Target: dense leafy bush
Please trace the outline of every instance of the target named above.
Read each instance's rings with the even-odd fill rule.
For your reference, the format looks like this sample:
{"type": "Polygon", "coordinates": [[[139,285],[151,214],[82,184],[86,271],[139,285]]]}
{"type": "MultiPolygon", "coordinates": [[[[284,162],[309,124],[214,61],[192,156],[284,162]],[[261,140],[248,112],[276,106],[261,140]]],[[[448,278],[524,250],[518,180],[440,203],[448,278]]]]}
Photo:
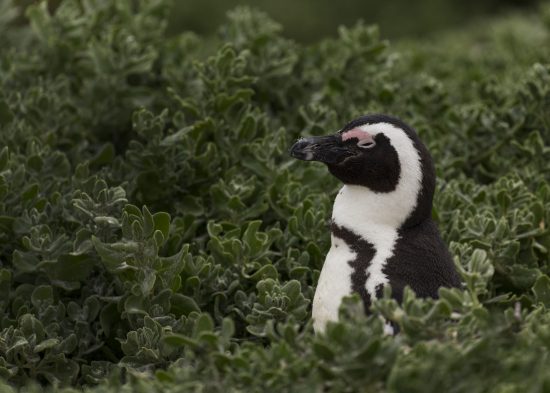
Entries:
{"type": "Polygon", "coordinates": [[[164,34],[169,6],[165,1],[64,1],[52,16],[41,3],[26,10],[30,24],[16,29],[9,1],[0,2],[0,365],[5,392],[24,385],[24,391],[39,391],[38,383],[64,387],[88,385],[93,391],[277,391],[538,392],[550,389],[550,252],[550,110],[550,14],[494,21],[493,29],[442,37],[440,44],[410,43],[394,49],[378,36],[376,28],[360,24],[339,30],[338,37],[305,47],[281,37],[279,26],[265,15],[242,7],[231,12],[218,38],[204,38],[188,33],[168,38],[164,34]],[[315,286],[329,243],[327,222],[337,185],[322,165],[303,165],[288,158],[287,149],[298,136],[334,131],[346,121],[366,112],[392,112],[414,125],[429,146],[437,164],[439,181],[434,213],[453,252],[465,285],[463,290],[442,290],[440,300],[417,299],[411,291],[400,306],[387,296],[373,304],[373,314],[364,316],[357,298],[351,297],[342,309],[342,322],[330,325],[325,336],[315,336],[308,321],[315,286]],[[398,336],[384,336],[382,316],[401,326],[398,336]]]}

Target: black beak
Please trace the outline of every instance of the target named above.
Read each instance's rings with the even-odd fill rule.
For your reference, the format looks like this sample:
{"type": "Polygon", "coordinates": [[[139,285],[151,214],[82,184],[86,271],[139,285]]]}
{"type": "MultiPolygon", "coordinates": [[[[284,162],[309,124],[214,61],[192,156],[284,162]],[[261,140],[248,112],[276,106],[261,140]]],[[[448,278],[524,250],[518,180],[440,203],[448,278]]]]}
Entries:
{"type": "Polygon", "coordinates": [[[306,161],[318,161],[330,164],[335,164],[341,161],[349,155],[349,151],[342,143],[342,138],[340,134],[332,134],[334,135],[303,138],[297,141],[290,149],[290,155],[295,158],[306,161]]]}

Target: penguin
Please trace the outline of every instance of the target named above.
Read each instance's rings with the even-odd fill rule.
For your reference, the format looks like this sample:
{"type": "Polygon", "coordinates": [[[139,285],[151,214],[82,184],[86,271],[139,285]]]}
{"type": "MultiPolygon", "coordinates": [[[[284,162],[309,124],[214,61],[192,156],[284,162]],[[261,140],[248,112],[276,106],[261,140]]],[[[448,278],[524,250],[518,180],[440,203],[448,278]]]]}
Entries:
{"type": "Polygon", "coordinates": [[[322,268],[311,308],[315,332],[323,332],[327,322],[338,320],[338,311],[342,298],[357,292],[362,300],[365,312],[369,312],[371,300],[382,296],[384,286],[390,285],[393,298],[401,303],[405,286],[410,286],[419,297],[437,298],[439,287],[460,287],[461,283],[450,253],[431,216],[436,176],[432,158],[414,129],[396,117],[382,114],[369,114],[351,121],[333,135],[301,138],[291,147],[290,155],[298,160],[323,162],[328,168],[329,172],[343,183],[334,201],[331,223],[331,246],[322,268]]]}

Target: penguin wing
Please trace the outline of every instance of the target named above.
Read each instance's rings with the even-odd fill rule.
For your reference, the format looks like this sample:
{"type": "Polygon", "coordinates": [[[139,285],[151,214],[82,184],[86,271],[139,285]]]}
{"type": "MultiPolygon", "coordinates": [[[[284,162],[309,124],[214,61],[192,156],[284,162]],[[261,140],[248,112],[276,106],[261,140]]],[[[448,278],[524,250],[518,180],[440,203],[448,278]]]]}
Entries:
{"type": "Polygon", "coordinates": [[[440,235],[436,223],[429,219],[414,227],[402,230],[394,248],[393,256],[388,261],[384,270],[392,287],[392,296],[401,302],[404,286],[409,285],[418,296],[437,298],[439,287],[460,287],[461,283],[451,255],[440,235]]]}

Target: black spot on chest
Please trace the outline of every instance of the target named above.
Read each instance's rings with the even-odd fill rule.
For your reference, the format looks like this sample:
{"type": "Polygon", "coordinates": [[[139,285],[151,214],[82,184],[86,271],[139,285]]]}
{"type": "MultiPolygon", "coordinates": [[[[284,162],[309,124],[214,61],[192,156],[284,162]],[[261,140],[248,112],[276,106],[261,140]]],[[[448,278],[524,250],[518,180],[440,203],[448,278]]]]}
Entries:
{"type": "Polygon", "coordinates": [[[376,252],[375,248],[372,244],[350,230],[333,222],[331,224],[331,231],[334,236],[344,241],[352,251],[356,253],[357,257],[353,260],[348,262],[353,271],[351,275],[352,291],[357,293],[361,296],[366,314],[368,312],[371,302],[370,296],[366,288],[366,284],[369,274],[367,271],[376,252]]]}

